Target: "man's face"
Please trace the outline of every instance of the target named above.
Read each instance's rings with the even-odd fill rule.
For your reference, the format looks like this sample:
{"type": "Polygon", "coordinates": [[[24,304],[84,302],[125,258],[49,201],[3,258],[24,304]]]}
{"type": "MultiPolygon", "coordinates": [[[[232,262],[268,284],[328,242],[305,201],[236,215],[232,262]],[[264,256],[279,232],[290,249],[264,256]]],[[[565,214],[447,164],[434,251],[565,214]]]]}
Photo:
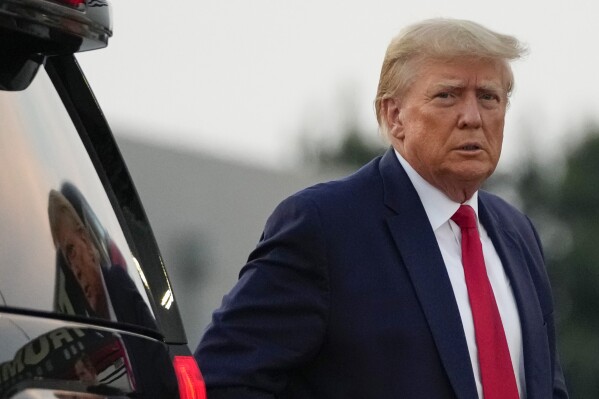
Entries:
{"type": "Polygon", "coordinates": [[[98,307],[105,295],[103,288],[98,255],[97,251],[93,245],[87,232],[84,228],[68,220],[63,220],[60,225],[58,232],[58,241],[60,249],[91,307],[96,311],[99,311],[98,307]]]}
{"type": "Polygon", "coordinates": [[[97,377],[96,373],[91,364],[87,364],[83,360],[79,359],[75,364],[74,368],[78,379],[86,385],[95,385],[97,382],[97,377]]]}
{"type": "Polygon", "coordinates": [[[504,122],[507,103],[507,75],[506,66],[500,62],[472,59],[463,59],[451,62],[429,61],[420,68],[415,80],[403,97],[394,100],[388,123],[392,144],[422,177],[458,203],[468,199],[493,172],[498,162],[502,145],[504,122]]]}

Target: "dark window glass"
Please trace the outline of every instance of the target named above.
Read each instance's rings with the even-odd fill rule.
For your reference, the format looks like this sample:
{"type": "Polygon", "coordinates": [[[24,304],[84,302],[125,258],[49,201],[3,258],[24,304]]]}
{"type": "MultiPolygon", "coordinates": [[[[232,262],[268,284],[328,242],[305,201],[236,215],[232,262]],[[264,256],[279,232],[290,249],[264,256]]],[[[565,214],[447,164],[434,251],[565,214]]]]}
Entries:
{"type": "Polygon", "coordinates": [[[0,253],[2,257],[0,264],[0,305],[109,319],[151,327],[156,327],[148,302],[144,276],[128,245],[107,195],[72,122],[45,71],[41,68],[31,85],[25,91],[13,92],[0,91],[0,253]]]}

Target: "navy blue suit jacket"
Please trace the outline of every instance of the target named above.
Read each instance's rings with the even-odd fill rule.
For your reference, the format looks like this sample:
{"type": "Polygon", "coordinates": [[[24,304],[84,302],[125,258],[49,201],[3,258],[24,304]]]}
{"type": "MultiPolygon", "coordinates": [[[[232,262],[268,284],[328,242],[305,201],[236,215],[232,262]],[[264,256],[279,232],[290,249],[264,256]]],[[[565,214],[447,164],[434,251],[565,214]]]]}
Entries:
{"type": "MultiPolygon", "coordinates": [[[[261,240],[241,272],[239,281],[216,312],[195,354],[205,378],[210,398],[327,398],[476,399],[477,393],[466,341],[449,278],[432,229],[418,195],[391,148],[382,158],[377,158],[348,178],[308,188],[283,201],[268,220],[261,240]]],[[[497,197],[481,191],[479,195],[479,215],[501,259],[512,286],[521,319],[527,394],[528,399],[568,398],[556,350],[552,296],[538,237],[528,218],[497,197]]]]}

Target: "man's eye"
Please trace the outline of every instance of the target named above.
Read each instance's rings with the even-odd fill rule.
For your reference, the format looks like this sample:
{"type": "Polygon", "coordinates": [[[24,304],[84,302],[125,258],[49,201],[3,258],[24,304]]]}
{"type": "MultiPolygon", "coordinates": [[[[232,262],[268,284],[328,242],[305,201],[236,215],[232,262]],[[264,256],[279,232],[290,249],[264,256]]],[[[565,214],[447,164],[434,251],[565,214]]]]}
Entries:
{"type": "Polygon", "coordinates": [[[498,100],[498,96],[494,95],[496,94],[488,93],[483,93],[485,94],[481,94],[480,98],[483,100],[487,101],[498,100]]]}
{"type": "Polygon", "coordinates": [[[436,97],[444,99],[446,99],[451,97],[451,94],[448,92],[441,92],[437,94],[436,97]]]}

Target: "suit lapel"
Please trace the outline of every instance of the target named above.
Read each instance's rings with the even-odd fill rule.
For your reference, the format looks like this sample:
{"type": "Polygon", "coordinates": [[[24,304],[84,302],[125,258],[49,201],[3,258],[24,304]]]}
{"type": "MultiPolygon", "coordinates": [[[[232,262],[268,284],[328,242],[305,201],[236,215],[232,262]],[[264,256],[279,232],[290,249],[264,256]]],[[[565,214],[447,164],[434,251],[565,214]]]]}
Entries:
{"type": "Polygon", "coordinates": [[[553,374],[550,369],[551,363],[543,318],[535,287],[529,272],[526,259],[517,234],[501,227],[503,224],[479,195],[479,218],[487,231],[501,260],[510,282],[517,305],[522,329],[522,335],[527,396],[528,399],[542,399],[552,397],[552,392],[546,389],[552,385],[543,380],[548,376],[553,374]]]}
{"type": "Polygon", "coordinates": [[[391,148],[380,161],[380,169],[385,191],[385,204],[396,213],[387,220],[391,234],[398,248],[425,315],[442,362],[458,399],[478,398],[468,350],[458,309],[443,259],[426,213],[412,184],[391,148]]]}

